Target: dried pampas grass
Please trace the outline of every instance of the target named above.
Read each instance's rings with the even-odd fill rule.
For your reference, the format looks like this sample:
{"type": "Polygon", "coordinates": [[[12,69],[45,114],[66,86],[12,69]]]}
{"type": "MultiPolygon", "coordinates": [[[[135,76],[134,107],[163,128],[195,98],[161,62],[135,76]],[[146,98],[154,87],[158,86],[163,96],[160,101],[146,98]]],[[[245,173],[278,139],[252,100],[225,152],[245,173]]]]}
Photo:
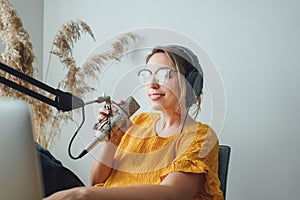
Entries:
{"type": "Polygon", "coordinates": [[[120,37],[114,42],[112,44],[112,49],[102,53],[90,56],[82,66],[82,70],[78,72],[78,76],[83,80],[87,78],[97,79],[98,76],[101,71],[109,61],[114,61],[112,60],[120,61],[120,57],[128,50],[129,46],[131,43],[136,41],[138,37],[136,34],[130,33],[126,33],[120,37]]]}
{"type": "Polygon", "coordinates": [[[83,82],[79,80],[76,80],[76,75],[80,68],[76,66],[76,62],[73,56],[73,49],[76,42],[80,39],[82,34],[85,33],[89,34],[93,39],[95,41],[94,35],[90,27],[84,22],[80,20],[74,21],[71,20],[61,26],[54,39],[51,50],[47,69],[46,78],[47,79],[48,72],[50,65],[51,53],[57,56],[62,64],[68,69],[67,77],[59,85],[59,87],[65,89],[75,95],[81,97],[79,94],[86,90],[91,92],[91,89],[83,82]],[[78,85],[75,88],[73,85],[74,83],[78,85]],[[74,90],[77,89],[78,91],[74,90]]]}
{"type": "MultiPolygon", "coordinates": [[[[59,88],[63,90],[71,93],[79,98],[84,99],[86,94],[95,90],[96,89],[88,85],[88,81],[96,79],[101,71],[109,61],[113,61],[114,60],[119,61],[120,58],[129,47],[131,43],[136,41],[137,35],[130,33],[125,34],[112,43],[112,48],[106,52],[99,54],[91,56],[81,67],[77,65],[74,57],[73,56],[73,49],[75,44],[81,37],[81,33],[87,33],[95,40],[94,36],[89,26],[84,22],[80,20],[76,21],[70,21],[63,25],[62,25],[60,29],[55,36],[49,58],[49,62],[50,64],[51,54],[56,55],[60,61],[67,70],[66,76],[58,85],[59,88]]],[[[61,112],[57,112],[54,119],[50,132],[52,135],[56,135],[53,133],[59,132],[63,124],[67,123],[69,121],[75,122],[72,116],[72,111],[65,113],[61,112]]],[[[48,63],[48,70],[50,65],[48,63]]]]}
{"type": "MultiPolygon", "coordinates": [[[[76,62],[73,56],[73,49],[75,44],[81,37],[83,33],[89,34],[93,39],[95,41],[94,35],[90,27],[84,22],[80,20],[74,21],[71,20],[61,26],[56,35],[53,41],[50,53],[46,75],[46,81],[50,67],[51,55],[56,55],[59,59],[59,60],[68,71],[66,76],[63,81],[58,84],[58,88],[62,89],[71,93],[81,98],[82,96],[81,94],[85,92],[89,92],[92,90],[85,83],[76,77],[77,72],[81,69],[77,67],[76,62]]],[[[49,133],[52,137],[48,142],[52,145],[59,134],[63,125],[70,121],[75,122],[73,118],[72,111],[66,112],[57,111],[53,117],[49,133]]]]}
{"type": "Polygon", "coordinates": [[[68,69],[66,77],[58,84],[59,88],[63,89],[83,99],[86,93],[94,91],[95,89],[87,84],[87,80],[96,79],[101,71],[109,61],[115,60],[119,61],[119,59],[123,53],[127,50],[131,42],[135,41],[137,37],[135,34],[129,33],[125,34],[116,40],[112,45],[112,49],[106,52],[96,55],[89,57],[85,63],[81,67],[77,65],[72,53],[74,45],[80,38],[82,33],[87,33],[95,40],[94,36],[89,26],[85,22],[78,20],[77,22],[73,21],[70,21],[63,25],[55,37],[50,55],[52,54],[57,56],[62,64],[68,69]]]}
{"type": "MultiPolygon", "coordinates": [[[[13,6],[9,1],[5,0],[0,0],[0,37],[5,45],[5,51],[1,54],[0,58],[0,62],[1,62],[27,75],[32,77],[34,74],[33,62],[35,61],[35,57],[33,53],[33,49],[28,32],[23,28],[22,22],[13,6]]],[[[35,140],[41,144],[42,146],[47,147],[49,136],[46,131],[47,125],[51,120],[52,113],[52,109],[47,105],[37,100],[23,94],[0,83],[0,98],[4,98],[7,97],[15,99],[20,99],[25,101],[32,106],[33,114],[33,121],[35,125],[35,140]]],[[[45,95],[40,89],[33,86],[11,75],[6,74],[6,73],[2,71],[0,75],[10,80],[30,89],[35,91],[40,94],[45,95]]]]}

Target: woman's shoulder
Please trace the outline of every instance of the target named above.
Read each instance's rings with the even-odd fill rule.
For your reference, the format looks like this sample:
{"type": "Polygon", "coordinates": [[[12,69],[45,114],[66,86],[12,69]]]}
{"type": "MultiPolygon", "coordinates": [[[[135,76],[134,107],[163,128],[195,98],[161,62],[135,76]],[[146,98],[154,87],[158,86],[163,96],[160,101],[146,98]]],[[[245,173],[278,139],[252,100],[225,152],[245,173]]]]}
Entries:
{"type": "Polygon", "coordinates": [[[200,122],[194,122],[183,129],[183,132],[188,134],[192,134],[201,136],[205,136],[209,134],[211,134],[215,135],[215,132],[211,126],[207,124],[204,124],[200,122]]]}
{"type": "Polygon", "coordinates": [[[211,126],[207,124],[203,124],[199,122],[196,122],[196,123],[192,125],[185,128],[182,134],[181,139],[183,141],[191,140],[190,141],[190,143],[194,146],[198,146],[199,148],[203,148],[204,145],[214,146],[214,145],[218,144],[218,137],[217,135],[211,126]]]}

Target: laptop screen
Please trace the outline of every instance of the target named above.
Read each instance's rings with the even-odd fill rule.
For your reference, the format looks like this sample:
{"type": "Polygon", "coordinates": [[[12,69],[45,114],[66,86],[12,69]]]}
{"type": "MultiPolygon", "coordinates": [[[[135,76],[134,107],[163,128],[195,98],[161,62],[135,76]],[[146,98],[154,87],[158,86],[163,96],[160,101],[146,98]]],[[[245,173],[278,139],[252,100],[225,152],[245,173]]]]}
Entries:
{"type": "Polygon", "coordinates": [[[0,101],[0,168],[0,199],[21,200],[38,200],[42,199],[42,189],[38,162],[34,145],[33,133],[30,109],[28,105],[20,101],[6,99],[0,101]]]}

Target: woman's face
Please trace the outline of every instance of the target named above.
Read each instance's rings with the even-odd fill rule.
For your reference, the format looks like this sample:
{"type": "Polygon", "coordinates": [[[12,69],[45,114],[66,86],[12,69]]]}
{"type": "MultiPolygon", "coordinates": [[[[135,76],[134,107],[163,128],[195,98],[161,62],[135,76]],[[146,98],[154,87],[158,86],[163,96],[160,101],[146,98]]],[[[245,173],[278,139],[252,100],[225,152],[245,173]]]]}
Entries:
{"type": "Polygon", "coordinates": [[[152,74],[148,84],[145,84],[144,88],[150,102],[154,110],[167,111],[167,112],[175,110],[179,100],[180,96],[180,88],[178,76],[175,67],[170,60],[168,56],[164,53],[155,53],[148,61],[147,66],[146,64],[146,69],[150,70],[152,74]],[[162,83],[158,79],[157,81],[154,75],[163,72],[168,71],[164,74],[167,76],[166,82],[162,83]],[[168,69],[164,71],[159,70],[164,68],[168,69]]]}

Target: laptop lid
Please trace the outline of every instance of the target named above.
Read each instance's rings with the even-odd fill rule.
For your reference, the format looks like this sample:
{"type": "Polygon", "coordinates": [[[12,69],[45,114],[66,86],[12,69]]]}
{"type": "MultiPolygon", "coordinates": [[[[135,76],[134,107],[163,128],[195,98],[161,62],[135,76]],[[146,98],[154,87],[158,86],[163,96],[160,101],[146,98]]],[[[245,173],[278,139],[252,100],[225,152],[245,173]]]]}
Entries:
{"type": "Polygon", "coordinates": [[[6,100],[0,100],[0,174],[0,199],[3,200],[7,199],[12,200],[38,200],[42,199],[42,191],[39,168],[38,162],[34,145],[33,133],[30,109],[28,105],[23,102],[8,99],[6,100]]]}

